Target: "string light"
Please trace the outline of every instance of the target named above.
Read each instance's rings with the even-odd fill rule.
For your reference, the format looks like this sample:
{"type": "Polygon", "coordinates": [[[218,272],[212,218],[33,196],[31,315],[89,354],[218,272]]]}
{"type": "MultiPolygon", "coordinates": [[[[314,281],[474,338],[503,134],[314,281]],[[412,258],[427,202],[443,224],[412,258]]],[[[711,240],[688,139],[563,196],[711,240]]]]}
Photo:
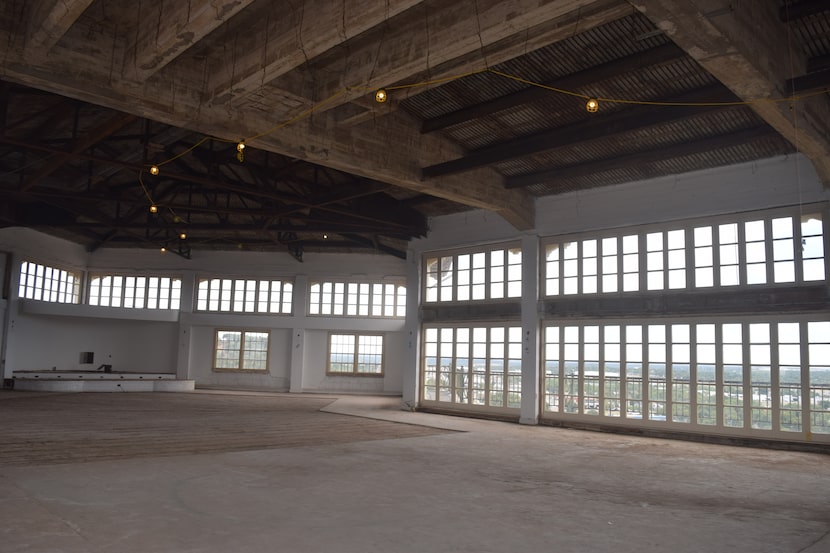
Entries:
{"type": "Polygon", "coordinates": [[[597,99],[595,98],[589,98],[586,103],[586,110],[591,113],[595,113],[597,112],[599,107],[599,103],[597,99]]]}
{"type": "Polygon", "coordinates": [[[187,234],[185,232],[181,232],[179,235],[179,237],[181,240],[185,240],[187,238],[187,234]]]}
{"type": "Polygon", "coordinates": [[[327,234],[323,234],[323,238],[324,240],[328,239],[328,235],[327,234]]]}
{"type": "Polygon", "coordinates": [[[167,250],[166,247],[162,246],[160,249],[161,254],[162,253],[166,253],[167,250]]]}
{"type": "MultiPolygon", "coordinates": [[[[438,85],[483,73],[488,73],[527,85],[545,89],[561,94],[586,99],[586,110],[592,114],[598,111],[600,101],[612,103],[633,105],[710,107],[715,106],[747,106],[759,103],[769,103],[792,102],[818,95],[826,94],[826,89],[797,96],[795,95],[783,98],[762,98],[728,102],[683,102],[636,100],[617,98],[596,98],[581,93],[554,87],[488,68],[484,68],[460,74],[429,80],[375,89],[375,102],[384,103],[388,100],[388,90],[401,90],[438,85]]],[[[313,105],[308,109],[257,134],[246,138],[250,140],[264,137],[307,117],[324,106],[331,103],[344,94],[361,89],[360,87],[346,87],[329,97],[313,105]]],[[[157,165],[152,165],[149,170],[151,175],[158,176],[160,172],[159,166],[173,161],[191,152],[209,140],[231,143],[234,141],[215,137],[205,136],[192,146],[157,165]]],[[[240,163],[244,162],[245,138],[237,142],[237,159],[240,163]]],[[[362,90],[369,92],[371,88],[367,87],[362,90]]]]}
{"type": "Polygon", "coordinates": [[[154,204],[151,204],[149,208],[150,213],[155,214],[159,213],[158,212],[158,206],[154,204]]]}

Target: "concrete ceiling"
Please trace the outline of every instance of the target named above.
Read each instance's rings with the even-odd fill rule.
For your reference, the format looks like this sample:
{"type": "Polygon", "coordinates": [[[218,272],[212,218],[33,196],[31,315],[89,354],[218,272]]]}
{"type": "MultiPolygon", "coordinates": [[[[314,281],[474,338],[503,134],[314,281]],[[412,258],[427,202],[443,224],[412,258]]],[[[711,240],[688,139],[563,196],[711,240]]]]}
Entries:
{"type": "Polygon", "coordinates": [[[167,2],[160,0],[11,0],[0,4],[0,184],[2,225],[28,225],[83,243],[91,250],[103,246],[154,247],[165,244],[187,256],[193,248],[286,249],[301,260],[303,251],[373,251],[404,256],[408,239],[426,233],[429,216],[477,208],[495,211],[520,230],[534,228],[534,197],[801,151],[810,158],[824,182],[830,182],[829,86],[830,4],[821,0],[479,0],[433,1],[225,0],[167,2]],[[601,98],[599,112],[589,115],[583,107],[588,96],[601,98]],[[387,89],[389,101],[376,104],[374,90],[387,89]],[[245,139],[244,160],[237,159],[236,142],[245,139]],[[154,163],[162,168],[158,177],[147,172],[154,163]],[[162,209],[149,215],[150,202],[162,209]]]}

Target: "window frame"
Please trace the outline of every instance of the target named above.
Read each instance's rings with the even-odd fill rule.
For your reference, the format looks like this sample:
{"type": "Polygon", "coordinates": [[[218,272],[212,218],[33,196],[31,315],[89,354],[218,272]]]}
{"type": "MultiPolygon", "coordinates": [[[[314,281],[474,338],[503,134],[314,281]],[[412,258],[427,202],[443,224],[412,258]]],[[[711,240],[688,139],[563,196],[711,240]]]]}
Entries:
{"type": "MultiPolygon", "coordinates": [[[[64,266],[56,265],[50,265],[26,258],[20,264],[18,270],[17,298],[26,300],[77,305],[81,303],[84,278],[82,271],[70,269],[64,266]],[[71,276],[74,280],[65,282],[67,288],[72,289],[60,291],[61,280],[57,280],[59,289],[53,290],[44,286],[47,270],[53,275],[56,270],[59,274],[64,272],[67,277],[71,276]],[[24,281],[24,266],[43,267],[43,274],[38,275],[36,270],[34,274],[27,273],[24,281]],[[62,301],[58,299],[43,299],[46,294],[53,296],[65,295],[69,297],[69,301],[62,301]],[[30,278],[36,282],[31,286],[27,285],[30,278]],[[27,297],[29,288],[32,292],[31,297],[27,297]]],[[[55,278],[51,275],[48,282],[55,282],[55,278]]]]}
{"type": "MultiPolygon", "coordinates": [[[[86,291],[86,304],[93,306],[108,307],[128,309],[141,309],[179,311],[181,307],[183,280],[180,275],[145,274],[89,272],[87,276],[86,291]],[[108,305],[104,305],[101,301],[102,296],[101,291],[102,285],[99,284],[99,291],[97,295],[97,302],[93,304],[93,288],[95,279],[104,279],[122,278],[118,300],[120,305],[113,305],[114,295],[110,292],[108,305]],[[125,282],[130,279],[145,279],[143,287],[144,294],[141,299],[145,305],[141,307],[135,307],[134,303],[138,295],[134,293],[132,297],[133,305],[129,306],[125,305],[128,298],[128,290],[139,291],[136,281],[130,289],[125,282]],[[150,292],[154,289],[158,292],[155,298],[156,307],[148,307],[151,297],[150,292]],[[168,279],[167,297],[163,298],[165,288],[161,287],[163,279],[168,279]],[[168,307],[157,307],[162,298],[167,300],[168,307]],[[158,279],[157,286],[153,288],[151,284],[151,279],[158,279]]],[[[110,290],[114,289],[111,283],[110,290]]]]}
{"type": "Polygon", "coordinates": [[[419,396],[421,402],[426,405],[441,406],[469,411],[515,414],[520,410],[522,399],[522,336],[520,321],[489,321],[425,324],[421,326],[421,346],[419,396]],[[429,365],[431,358],[435,362],[434,366],[429,365]],[[434,334],[434,340],[430,340],[430,334],[434,334]],[[476,361],[484,361],[479,366],[476,361]]]}
{"type": "Polygon", "coordinates": [[[825,282],[830,271],[828,245],[828,211],[825,203],[750,211],[706,217],[687,218],[666,222],[595,230],[576,233],[542,237],[540,241],[540,295],[543,301],[581,297],[622,296],[693,292],[703,290],[711,292],[809,286],[825,282]],[[626,289],[623,282],[627,274],[622,246],[623,240],[634,236],[639,243],[637,250],[637,277],[639,284],[635,289],[626,289]],[[583,266],[590,259],[603,263],[614,256],[615,273],[605,272],[603,267],[589,275],[584,273],[583,266]],[[779,219],[791,218],[791,237],[777,238],[772,231],[779,219]],[[823,263],[824,279],[806,277],[805,268],[809,262],[815,268],[819,260],[823,263]],[[821,234],[802,234],[812,215],[819,215],[821,234]],[[788,263],[795,277],[791,280],[777,279],[776,265],[788,263]],[[749,265],[763,267],[764,279],[749,284],[748,271],[749,265]],[[778,247],[787,239],[792,247],[792,259],[778,258],[778,247]],[[685,277],[683,286],[671,286],[670,271],[682,270],[685,277]],[[589,277],[595,277],[599,273],[599,289],[584,291],[584,280],[589,277]],[[599,252],[587,258],[583,257],[583,245],[590,242],[599,247],[599,252]],[[670,235],[682,233],[684,243],[682,247],[668,247],[670,235]],[[748,251],[753,248],[763,252],[763,261],[748,260],[748,251]],[[721,234],[726,227],[735,228],[735,242],[727,241],[721,234]],[[647,247],[648,238],[660,235],[662,245],[657,249],[647,247]],[[762,235],[747,237],[748,224],[763,228],[762,235]],[[603,243],[616,242],[613,255],[605,255],[603,243]],[[735,263],[722,258],[724,248],[734,252],[735,263]],[[702,234],[697,230],[708,229],[708,244],[698,243],[702,234]],[[705,271],[712,282],[698,284],[698,275],[705,271]],[[725,271],[737,277],[737,283],[723,282],[725,271]],[[649,284],[650,274],[662,281],[662,287],[649,284]],[[610,291],[604,291],[604,281],[615,282],[610,291]],[[578,253],[574,259],[566,255],[567,247],[578,253]],[[669,265],[674,256],[681,262],[675,268],[669,265]],[[711,257],[705,264],[700,258],[704,253],[711,257]],[[822,255],[815,255],[820,246],[824,249],[822,255]],[[804,250],[808,239],[812,248],[804,250]]]}
{"type": "Polygon", "coordinates": [[[269,371],[271,344],[271,333],[270,329],[239,328],[233,328],[223,327],[214,329],[214,335],[212,367],[212,372],[225,372],[255,374],[267,374],[269,371]],[[221,332],[230,332],[240,333],[239,363],[237,368],[231,368],[217,367],[217,356],[221,332]],[[244,347],[246,333],[250,333],[265,334],[267,342],[265,361],[265,367],[262,369],[256,369],[246,368],[243,366],[245,359],[244,354],[246,350],[244,347]]]}
{"type": "Polygon", "coordinates": [[[341,377],[357,377],[382,378],[385,376],[386,354],[386,346],[387,342],[385,333],[377,332],[357,332],[329,331],[327,337],[326,372],[326,376],[341,377]],[[360,337],[380,338],[381,342],[380,347],[381,351],[380,372],[359,372],[360,344],[360,337]],[[332,357],[332,352],[333,338],[336,336],[350,336],[354,338],[352,357],[352,371],[331,371],[332,357]]]}
{"type": "Polygon", "coordinates": [[[306,307],[308,317],[336,317],[382,319],[404,319],[406,315],[406,299],[407,295],[405,279],[395,279],[379,280],[309,280],[306,307]],[[387,293],[387,286],[393,286],[392,294],[387,293]],[[366,306],[366,314],[360,314],[362,306],[366,306]],[[364,286],[368,287],[365,294],[360,290],[364,286]],[[357,313],[348,313],[353,306],[357,313]],[[380,314],[373,313],[376,308],[380,309],[380,314]],[[392,309],[392,315],[386,314],[388,309],[392,309]],[[319,286],[319,290],[315,291],[314,286],[319,286]],[[391,303],[386,300],[391,297],[391,303]],[[380,287],[379,293],[376,287],[380,287]],[[379,297],[380,301],[375,300],[379,297]]]}
{"type": "Polygon", "coordinates": [[[514,240],[506,242],[490,243],[451,249],[424,252],[421,257],[421,297],[423,306],[432,306],[453,304],[510,303],[520,302],[522,297],[523,249],[520,241],[514,240]],[[502,251],[503,264],[493,264],[494,253],[502,251]],[[446,271],[442,271],[443,259],[452,258],[452,267],[446,271]],[[484,291],[484,298],[474,298],[475,286],[481,286],[484,291]],[[430,284],[431,274],[439,275],[435,279],[434,300],[429,299],[433,288],[430,284]],[[474,271],[483,271],[484,282],[477,282],[474,278],[474,271]],[[468,287],[468,297],[459,300],[459,289],[468,287]],[[481,267],[475,266],[475,256],[481,255],[485,264],[481,267]],[[501,273],[502,280],[493,280],[496,267],[502,268],[501,273]],[[512,250],[518,251],[518,263],[510,263],[512,250]],[[459,262],[459,256],[469,257],[468,266],[462,266],[459,262]],[[440,274],[449,272],[449,285],[443,283],[440,274]],[[439,270],[435,272],[430,271],[430,262],[435,259],[439,270]],[[501,296],[493,297],[494,287],[501,287],[501,296]],[[450,290],[451,299],[442,299],[446,289],[450,290]],[[519,274],[517,279],[510,279],[511,269],[519,274]],[[511,285],[517,287],[516,293],[511,296],[511,285]],[[469,273],[462,283],[460,277],[465,273],[469,273]]]}
{"type": "Polygon", "coordinates": [[[618,318],[550,318],[542,321],[540,337],[540,419],[545,420],[566,420],[674,430],[691,433],[716,434],[779,439],[806,439],[824,443],[830,442],[830,365],[824,352],[830,351],[829,317],[816,314],[761,314],[746,316],[675,316],[648,320],[618,318]],[[594,342],[585,340],[584,333],[587,327],[598,327],[600,334],[600,412],[590,412],[583,404],[594,395],[587,392],[586,366],[595,360],[585,353],[594,342]],[[621,369],[608,373],[605,367],[609,343],[616,352],[608,357],[621,369]],[[567,387],[569,361],[577,366],[571,388],[567,387]],[[569,410],[566,403],[572,392],[576,407],[569,410]],[[609,393],[609,381],[617,378],[620,384],[609,393]],[[654,373],[654,364],[664,366],[664,374],[654,373]],[[639,370],[627,375],[630,365],[639,366],[639,370]],[[638,409],[627,409],[629,403],[639,403],[638,409]],[[796,370],[797,378],[783,374],[796,370]],[[619,412],[611,408],[616,401],[619,412]],[[655,396],[662,389],[663,397],[655,396]]]}
{"type": "Polygon", "coordinates": [[[194,287],[194,313],[223,313],[253,315],[292,315],[294,311],[294,280],[285,278],[271,278],[260,276],[241,277],[197,275],[194,287]],[[280,287],[278,304],[280,311],[260,310],[260,306],[264,303],[269,306],[275,302],[269,297],[274,293],[271,285],[275,282],[280,282],[280,287]],[[269,283],[268,300],[261,299],[263,282],[269,283]],[[255,284],[251,299],[246,298],[247,286],[251,282],[255,284]],[[224,297],[224,281],[230,282],[230,287],[227,291],[230,297],[224,297]],[[218,294],[216,298],[212,297],[214,290],[210,285],[215,282],[219,282],[219,287],[215,290],[218,294]],[[210,309],[211,302],[216,302],[218,309],[210,309]],[[241,301],[242,309],[238,310],[234,308],[241,301]],[[228,302],[228,309],[222,309],[222,304],[228,302]],[[246,304],[252,304],[253,310],[246,309],[246,304]],[[238,292],[242,292],[242,300],[237,299],[238,292]],[[207,297],[201,298],[201,293],[206,293],[207,297]],[[203,289],[202,284],[207,284],[207,290],[203,289]],[[286,286],[290,286],[290,290],[286,291],[286,286]],[[286,295],[290,295],[290,299],[286,300],[286,295]],[[199,307],[203,303],[204,309],[199,307]],[[283,309],[287,305],[288,311],[283,309]],[[241,283],[242,290],[238,289],[241,283]]]}

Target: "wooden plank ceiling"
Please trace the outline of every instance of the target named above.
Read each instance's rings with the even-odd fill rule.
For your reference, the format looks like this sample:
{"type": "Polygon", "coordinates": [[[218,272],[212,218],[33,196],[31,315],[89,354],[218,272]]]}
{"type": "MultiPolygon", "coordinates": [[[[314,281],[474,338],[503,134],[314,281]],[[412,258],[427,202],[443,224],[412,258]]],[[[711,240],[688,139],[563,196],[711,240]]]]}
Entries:
{"type": "Polygon", "coordinates": [[[84,244],[91,252],[102,247],[166,247],[185,256],[198,249],[286,250],[301,261],[304,251],[376,252],[404,257],[408,240],[428,233],[428,217],[474,209],[496,211],[519,230],[534,228],[534,198],[798,152],[808,155],[824,182],[830,182],[828,86],[830,82],[830,4],[822,0],[755,0],[749,8],[728,0],[344,0],[224,0],[168,2],[161,0],[15,0],[0,3],[0,217],[2,226],[29,226],[84,244]],[[599,98],[598,112],[586,112],[586,98],[599,98]],[[389,101],[376,103],[374,91],[385,87],[389,101]]]}

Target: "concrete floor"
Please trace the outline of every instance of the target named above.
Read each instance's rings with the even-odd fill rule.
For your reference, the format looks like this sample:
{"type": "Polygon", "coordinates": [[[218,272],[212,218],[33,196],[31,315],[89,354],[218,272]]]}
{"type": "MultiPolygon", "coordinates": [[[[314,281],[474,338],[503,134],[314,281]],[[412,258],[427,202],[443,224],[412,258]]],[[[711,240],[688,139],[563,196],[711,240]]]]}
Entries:
{"type": "MultiPolygon", "coordinates": [[[[222,452],[222,429],[213,452],[192,454],[179,450],[142,451],[109,460],[61,462],[52,455],[22,465],[14,454],[0,469],[0,552],[17,552],[207,552],[401,552],[638,552],[726,552],[827,553],[830,549],[830,455],[741,448],[528,426],[398,411],[396,398],[320,398],[325,413],[302,411],[296,397],[213,393],[191,394],[181,407],[168,407],[180,394],[120,394],[126,408],[115,408],[112,417],[180,420],[184,413],[214,412],[218,400],[232,429],[235,412],[245,413],[256,402],[273,404],[275,413],[256,424],[281,428],[288,419],[296,438],[307,423],[319,436],[321,420],[341,439],[335,443],[290,444],[272,432],[267,447],[222,452]],[[389,425],[388,420],[420,426],[389,425]]],[[[0,412],[4,429],[23,406],[45,396],[20,396],[20,392],[0,394],[0,412]]],[[[80,402],[59,416],[68,420],[88,402],[103,401],[88,394],[46,397],[46,401],[80,402]]],[[[26,422],[16,421],[17,433],[0,430],[0,451],[18,438],[26,422]]],[[[165,431],[147,424],[146,433],[157,435],[165,431]]]]}

